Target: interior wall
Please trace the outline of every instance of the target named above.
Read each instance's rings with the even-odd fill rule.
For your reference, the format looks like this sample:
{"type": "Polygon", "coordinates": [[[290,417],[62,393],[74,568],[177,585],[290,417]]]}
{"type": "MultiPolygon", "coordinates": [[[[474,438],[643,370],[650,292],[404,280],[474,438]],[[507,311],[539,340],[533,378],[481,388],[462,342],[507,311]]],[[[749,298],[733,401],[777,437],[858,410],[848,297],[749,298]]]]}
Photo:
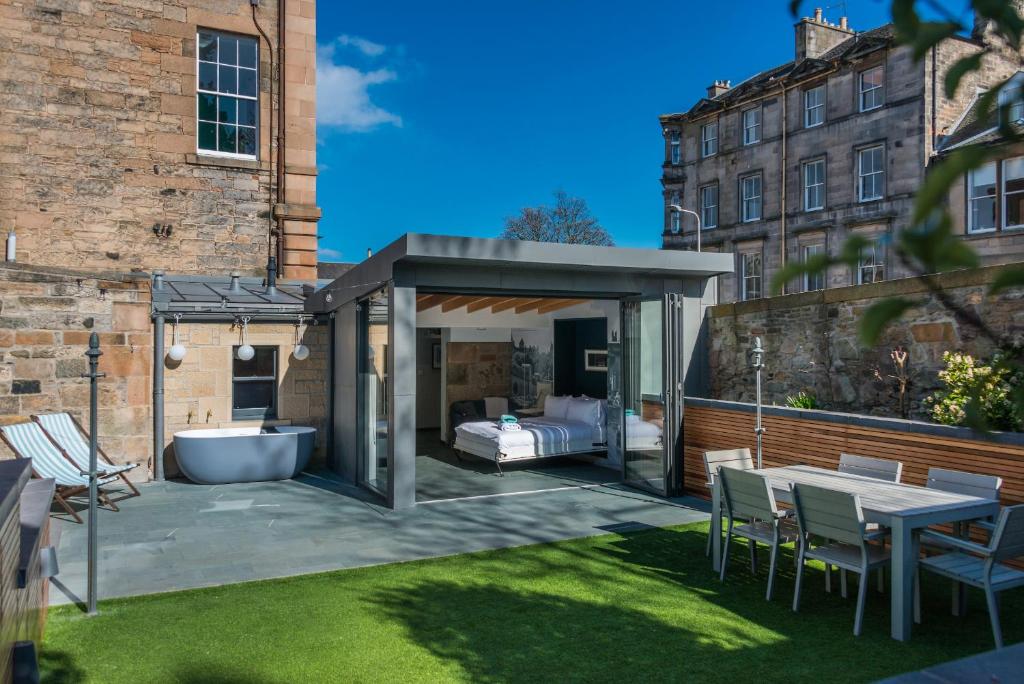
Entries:
{"type": "Polygon", "coordinates": [[[507,339],[502,342],[449,342],[447,346],[446,393],[446,409],[454,402],[464,400],[478,400],[490,396],[508,397],[510,393],[510,376],[512,349],[511,340],[507,339]]]}
{"type": "Polygon", "coordinates": [[[585,395],[597,398],[607,398],[608,390],[608,371],[586,370],[585,355],[587,350],[607,350],[608,333],[606,320],[602,318],[587,319],[559,320],[554,321],[554,392],[558,395],[585,395]]]}
{"type": "Polygon", "coordinates": [[[439,329],[417,329],[416,360],[417,386],[416,407],[416,429],[428,429],[441,427],[440,414],[437,410],[437,406],[441,399],[441,381],[442,373],[440,365],[434,369],[434,345],[441,345],[441,335],[439,329]]]}

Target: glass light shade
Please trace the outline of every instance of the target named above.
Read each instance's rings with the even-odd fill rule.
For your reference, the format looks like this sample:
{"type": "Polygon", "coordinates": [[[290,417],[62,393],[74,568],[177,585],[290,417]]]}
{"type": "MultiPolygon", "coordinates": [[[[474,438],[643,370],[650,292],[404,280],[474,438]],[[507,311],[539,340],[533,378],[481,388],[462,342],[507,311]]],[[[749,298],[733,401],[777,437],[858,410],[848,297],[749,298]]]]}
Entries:
{"type": "Polygon", "coordinates": [[[240,346],[237,350],[236,355],[239,360],[246,361],[250,360],[255,356],[255,351],[253,347],[249,344],[245,344],[240,346]]]}
{"type": "Polygon", "coordinates": [[[173,344],[168,351],[168,357],[175,361],[180,361],[185,358],[187,351],[186,346],[179,344],[173,344]]]}
{"type": "Polygon", "coordinates": [[[293,355],[295,359],[301,361],[307,359],[310,353],[309,349],[306,345],[302,344],[296,344],[293,350],[293,355]]]}

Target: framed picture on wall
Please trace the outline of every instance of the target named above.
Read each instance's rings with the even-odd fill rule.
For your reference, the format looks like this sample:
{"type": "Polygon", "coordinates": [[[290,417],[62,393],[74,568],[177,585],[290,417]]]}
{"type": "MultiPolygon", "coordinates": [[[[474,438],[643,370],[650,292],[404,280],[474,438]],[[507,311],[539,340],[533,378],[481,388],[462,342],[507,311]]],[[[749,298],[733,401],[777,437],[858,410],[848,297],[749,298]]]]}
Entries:
{"type": "Polygon", "coordinates": [[[432,343],[432,369],[441,369],[441,343],[432,343]]]}
{"type": "Polygon", "coordinates": [[[584,366],[586,371],[603,372],[608,373],[608,354],[607,350],[586,349],[584,352],[584,366]]]}

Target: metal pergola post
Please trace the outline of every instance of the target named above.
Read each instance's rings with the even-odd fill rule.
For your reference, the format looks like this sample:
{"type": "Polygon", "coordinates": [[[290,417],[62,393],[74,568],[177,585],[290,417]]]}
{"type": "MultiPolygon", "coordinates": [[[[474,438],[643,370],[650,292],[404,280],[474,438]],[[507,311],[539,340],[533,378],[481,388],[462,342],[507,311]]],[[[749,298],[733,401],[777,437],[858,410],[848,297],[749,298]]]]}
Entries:
{"type": "Polygon", "coordinates": [[[97,371],[101,353],[98,333],[93,332],[90,337],[88,350],[84,353],[88,356],[90,388],[89,442],[89,470],[86,474],[89,480],[87,582],[87,615],[97,615],[97,593],[96,570],[98,538],[97,516],[98,510],[98,379],[106,375],[97,371]]]}

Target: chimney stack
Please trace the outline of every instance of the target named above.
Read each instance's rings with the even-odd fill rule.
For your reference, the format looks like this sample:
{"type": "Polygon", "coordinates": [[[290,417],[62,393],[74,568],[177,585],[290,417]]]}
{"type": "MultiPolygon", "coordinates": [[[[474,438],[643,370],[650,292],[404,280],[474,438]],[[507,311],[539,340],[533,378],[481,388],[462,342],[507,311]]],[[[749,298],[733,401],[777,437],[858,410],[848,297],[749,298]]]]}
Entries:
{"type": "Polygon", "coordinates": [[[707,87],[707,95],[708,99],[712,99],[728,91],[731,87],[731,82],[727,80],[717,80],[711,85],[707,87]]]}
{"type": "Polygon", "coordinates": [[[822,8],[815,8],[813,18],[806,17],[800,20],[795,26],[795,49],[796,60],[818,58],[842,42],[854,35],[854,31],[849,28],[846,16],[842,17],[838,25],[831,23],[824,17],[822,8]]]}

